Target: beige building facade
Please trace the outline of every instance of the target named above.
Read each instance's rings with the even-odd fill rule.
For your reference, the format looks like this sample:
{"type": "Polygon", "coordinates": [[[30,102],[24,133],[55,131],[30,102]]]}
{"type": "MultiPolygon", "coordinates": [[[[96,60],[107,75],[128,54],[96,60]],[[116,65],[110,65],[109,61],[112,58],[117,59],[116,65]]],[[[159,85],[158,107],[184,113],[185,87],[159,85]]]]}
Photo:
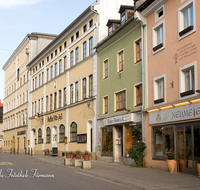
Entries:
{"type": "Polygon", "coordinates": [[[29,94],[28,89],[28,70],[26,66],[32,58],[36,55],[48,44],[57,36],[53,35],[37,33],[32,33],[25,36],[23,40],[4,65],[3,68],[5,74],[4,93],[4,104],[3,121],[4,143],[4,152],[20,153],[24,153],[25,149],[28,147],[27,134],[27,130],[29,121],[28,120],[28,98],[29,94]]]}

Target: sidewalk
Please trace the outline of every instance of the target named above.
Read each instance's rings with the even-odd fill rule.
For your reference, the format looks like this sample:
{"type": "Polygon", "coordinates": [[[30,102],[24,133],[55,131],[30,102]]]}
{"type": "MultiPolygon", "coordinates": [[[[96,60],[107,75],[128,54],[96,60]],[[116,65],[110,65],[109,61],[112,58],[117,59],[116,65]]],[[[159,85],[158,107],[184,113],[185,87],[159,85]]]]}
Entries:
{"type": "Polygon", "coordinates": [[[108,163],[101,161],[91,161],[92,165],[92,170],[84,170],[80,168],[76,168],[72,166],[64,166],[64,157],[56,157],[37,155],[33,155],[32,157],[43,162],[53,164],[67,168],[75,171],[80,173],[100,178],[114,182],[128,185],[129,186],[136,187],[147,190],[200,190],[200,179],[196,176],[184,174],[176,173],[170,173],[166,171],[162,170],[146,168],[134,168],[120,164],[116,163],[108,163]]]}

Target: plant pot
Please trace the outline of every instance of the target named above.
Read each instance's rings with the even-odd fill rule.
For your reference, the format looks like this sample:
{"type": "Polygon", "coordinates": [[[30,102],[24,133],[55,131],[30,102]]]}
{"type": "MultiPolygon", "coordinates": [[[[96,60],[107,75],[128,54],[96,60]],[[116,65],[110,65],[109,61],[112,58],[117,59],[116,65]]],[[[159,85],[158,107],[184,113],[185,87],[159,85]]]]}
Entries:
{"type": "Polygon", "coordinates": [[[66,154],[66,158],[71,158],[71,154],[66,154]]]}
{"type": "Polygon", "coordinates": [[[197,163],[197,168],[199,177],[200,179],[200,163],[197,163]]]}
{"type": "Polygon", "coordinates": [[[81,159],[81,156],[80,155],[76,155],[76,159],[81,159]]]}
{"type": "Polygon", "coordinates": [[[175,160],[167,160],[168,167],[168,171],[171,173],[174,173],[175,165],[175,160]]]}
{"type": "Polygon", "coordinates": [[[84,157],[84,161],[89,161],[89,156],[87,155],[85,156],[84,157]]]}

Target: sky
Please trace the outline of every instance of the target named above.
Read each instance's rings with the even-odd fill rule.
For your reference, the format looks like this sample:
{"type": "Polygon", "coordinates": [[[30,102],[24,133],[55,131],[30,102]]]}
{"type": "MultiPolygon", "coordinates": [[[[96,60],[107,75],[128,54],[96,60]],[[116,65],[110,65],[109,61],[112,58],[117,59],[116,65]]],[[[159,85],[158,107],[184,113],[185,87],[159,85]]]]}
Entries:
{"type": "Polygon", "coordinates": [[[97,0],[78,0],[74,1],[70,0],[0,0],[0,99],[3,103],[4,95],[4,72],[2,69],[3,66],[24,38],[28,33],[36,32],[43,33],[54,34],[58,35],[77,17],[89,6],[97,0]]]}

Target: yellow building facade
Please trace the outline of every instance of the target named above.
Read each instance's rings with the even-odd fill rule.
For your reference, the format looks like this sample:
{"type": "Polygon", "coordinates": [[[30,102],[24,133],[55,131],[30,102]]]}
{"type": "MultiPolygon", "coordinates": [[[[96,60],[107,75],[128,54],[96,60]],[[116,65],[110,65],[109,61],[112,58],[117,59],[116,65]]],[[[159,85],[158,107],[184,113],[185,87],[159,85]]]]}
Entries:
{"type": "Polygon", "coordinates": [[[50,42],[57,36],[52,35],[37,33],[32,33],[25,36],[25,37],[18,47],[11,56],[5,64],[3,68],[5,74],[4,93],[4,106],[3,121],[4,143],[4,152],[20,153],[24,153],[26,148],[28,147],[27,144],[28,113],[28,84],[29,76],[27,67],[26,67],[30,60],[46,46],[50,42]]]}

